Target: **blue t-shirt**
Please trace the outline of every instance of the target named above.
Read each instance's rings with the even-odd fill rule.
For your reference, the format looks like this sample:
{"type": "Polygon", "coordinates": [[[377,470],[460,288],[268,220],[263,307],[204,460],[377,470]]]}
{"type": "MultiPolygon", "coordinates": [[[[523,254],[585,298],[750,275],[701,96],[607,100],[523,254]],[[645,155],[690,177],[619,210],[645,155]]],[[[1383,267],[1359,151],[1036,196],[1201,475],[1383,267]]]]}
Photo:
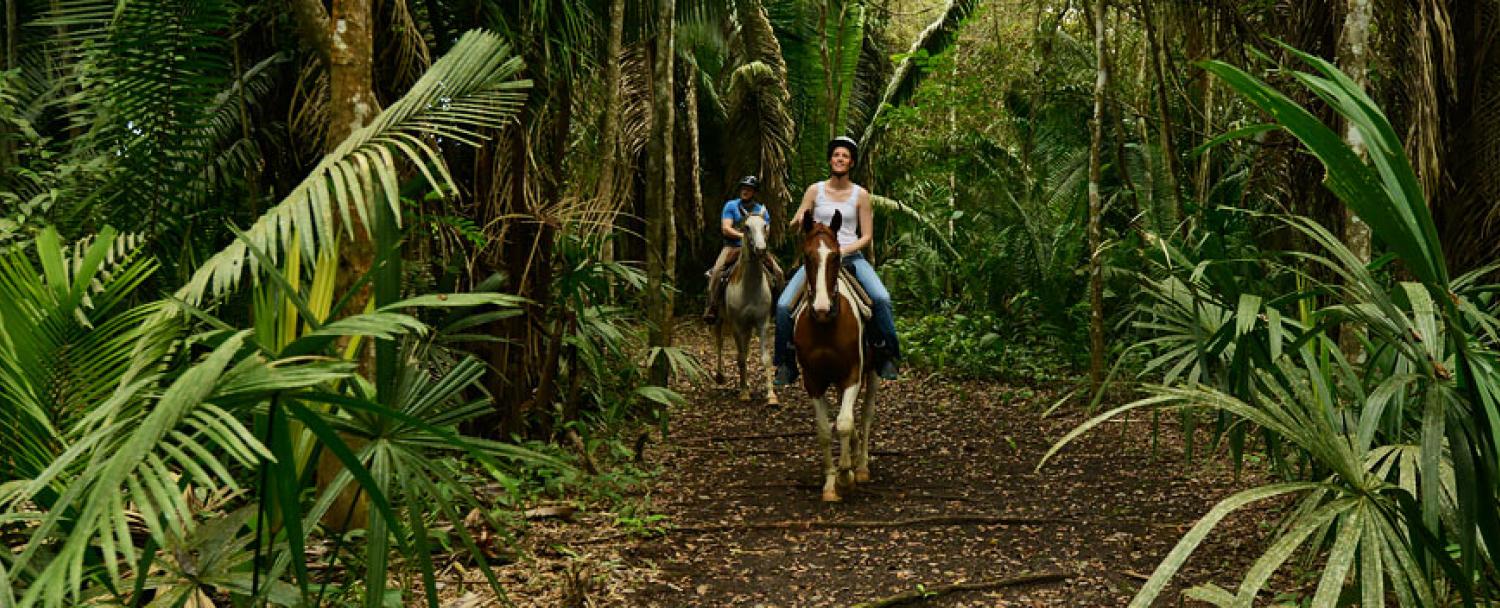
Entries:
{"type": "MultiPolygon", "coordinates": [[[[735,198],[726,202],[720,218],[731,220],[732,224],[737,225],[743,222],[747,215],[765,215],[765,207],[758,202],[753,201],[745,207],[741,207],[741,199],[735,198]]],[[[724,242],[726,246],[740,247],[742,242],[738,239],[732,239],[725,237],[724,242]]]]}

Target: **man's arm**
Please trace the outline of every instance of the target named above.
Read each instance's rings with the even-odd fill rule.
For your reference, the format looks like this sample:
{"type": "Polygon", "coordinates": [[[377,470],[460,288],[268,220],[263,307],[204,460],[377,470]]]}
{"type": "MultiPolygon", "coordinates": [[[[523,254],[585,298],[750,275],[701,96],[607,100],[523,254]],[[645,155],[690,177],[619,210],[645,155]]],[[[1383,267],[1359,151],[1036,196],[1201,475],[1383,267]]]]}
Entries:
{"type": "Polygon", "coordinates": [[[742,233],[734,228],[734,221],[731,219],[726,217],[721,219],[721,233],[726,238],[736,240],[743,238],[743,233],[742,233]]]}
{"type": "Polygon", "coordinates": [[[841,250],[841,254],[846,255],[852,254],[865,248],[873,241],[873,207],[870,194],[868,190],[861,188],[857,208],[859,232],[860,236],[858,240],[841,250]]]}

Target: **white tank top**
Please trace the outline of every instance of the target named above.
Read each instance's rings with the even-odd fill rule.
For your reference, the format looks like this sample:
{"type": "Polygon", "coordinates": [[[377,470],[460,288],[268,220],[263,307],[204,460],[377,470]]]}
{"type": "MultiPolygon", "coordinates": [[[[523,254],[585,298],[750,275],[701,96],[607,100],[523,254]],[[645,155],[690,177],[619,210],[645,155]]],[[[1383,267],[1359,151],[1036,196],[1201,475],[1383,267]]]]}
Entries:
{"type": "Polygon", "coordinates": [[[825,225],[831,225],[834,213],[837,210],[841,215],[841,223],[837,238],[840,247],[848,247],[859,239],[858,233],[859,221],[857,210],[857,205],[862,189],[859,185],[853,183],[851,191],[847,199],[840,201],[830,198],[825,189],[826,182],[819,182],[813,210],[815,221],[825,225]]]}

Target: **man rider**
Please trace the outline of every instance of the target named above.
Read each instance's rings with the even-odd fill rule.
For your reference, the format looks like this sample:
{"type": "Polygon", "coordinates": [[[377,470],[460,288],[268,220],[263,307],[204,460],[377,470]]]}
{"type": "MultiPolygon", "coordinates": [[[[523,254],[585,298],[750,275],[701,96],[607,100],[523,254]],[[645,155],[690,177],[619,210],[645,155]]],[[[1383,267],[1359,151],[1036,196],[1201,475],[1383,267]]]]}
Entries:
{"type": "MultiPolygon", "coordinates": [[[[738,228],[749,215],[760,215],[769,220],[769,215],[763,205],[754,199],[758,191],[759,181],[755,175],[748,175],[738,181],[738,197],[726,201],[721,213],[720,228],[724,245],[709,272],[709,288],[706,309],[702,317],[707,324],[717,324],[719,309],[725,288],[721,276],[725,266],[732,256],[738,255],[744,235],[738,228]]],[[[784,275],[774,256],[768,255],[763,257],[771,274],[773,290],[782,283],[784,275]]]]}

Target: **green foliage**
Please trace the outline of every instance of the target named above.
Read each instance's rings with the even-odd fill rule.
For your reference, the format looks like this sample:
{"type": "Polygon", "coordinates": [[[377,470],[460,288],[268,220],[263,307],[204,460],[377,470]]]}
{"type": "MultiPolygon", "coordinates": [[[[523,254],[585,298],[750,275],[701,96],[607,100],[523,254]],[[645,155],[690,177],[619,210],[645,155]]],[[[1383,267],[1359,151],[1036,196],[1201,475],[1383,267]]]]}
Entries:
{"type": "MultiPolygon", "coordinates": [[[[567,471],[565,462],[519,446],[459,435],[456,428],[489,410],[488,400],[463,397],[484,370],[473,358],[433,358],[428,326],[399,311],[415,307],[516,306],[516,299],[492,294],[411,297],[370,313],[334,321],[313,310],[304,292],[276,270],[262,289],[280,293],[261,312],[270,315],[297,314],[306,333],[282,345],[275,336],[240,330],[190,308],[190,318],[209,327],[203,332],[173,331],[170,364],[122,381],[130,351],[143,339],[138,322],[122,323],[97,315],[98,327],[68,329],[71,322],[90,320],[82,313],[23,318],[15,311],[43,311],[81,301],[110,314],[148,267],[125,260],[114,267],[119,286],[96,280],[94,269],[108,257],[122,255],[109,237],[76,249],[77,260],[65,258],[50,231],[37,241],[44,270],[11,264],[12,289],[26,286],[28,277],[48,277],[12,300],[4,319],[34,319],[37,336],[7,332],[7,386],[19,390],[25,378],[51,377],[55,387],[42,394],[15,393],[27,416],[7,421],[19,446],[36,446],[36,456],[18,458],[9,470],[20,475],[2,487],[6,514],[27,514],[38,522],[22,552],[7,559],[8,587],[24,589],[19,605],[66,605],[88,594],[146,588],[184,599],[209,588],[246,597],[259,594],[286,605],[301,601],[280,577],[291,568],[305,594],[309,584],[302,547],[341,490],[355,482],[375,507],[362,555],[369,580],[384,581],[392,542],[431,578],[425,527],[430,513],[454,523],[479,504],[475,495],[440,492],[438,482],[454,485],[441,454],[464,454],[495,475],[506,475],[512,462],[567,471]],[[330,356],[337,346],[330,336],[404,341],[388,392],[357,379],[352,365],[330,356]],[[306,444],[334,452],[347,467],[308,505],[302,499],[307,459],[294,446],[306,444]],[[198,506],[202,494],[223,496],[236,515],[198,506]],[[72,346],[60,357],[40,339],[67,339],[72,346]],[[114,363],[96,368],[68,365],[70,358],[114,363]],[[187,586],[173,578],[185,568],[199,568],[187,586]],[[260,471],[260,487],[240,484],[246,472],[260,471]],[[168,573],[141,579],[155,561],[168,573]],[[201,557],[194,567],[180,562],[188,552],[201,557]],[[274,513],[280,529],[264,525],[267,512],[274,513]],[[94,376],[65,371],[73,366],[90,369],[94,376]],[[75,392],[99,384],[103,393],[75,392]],[[260,508],[253,525],[244,513],[260,508]]],[[[379,583],[368,586],[367,604],[385,596],[379,583]]],[[[475,541],[461,528],[455,536],[472,552],[475,541]]]]}
{"type": "Polygon", "coordinates": [[[1450,282],[1428,210],[1398,139],[1374,102],[1327,61],[1293,51],[1319,73],[1293,72],[1293,77],[1348,119],[1369,146],[1369,163],[1356,156],[1339,134],[1272,87],[1225,63],[1206,65],[1305,144],[1328,170],[1327,187],[1371,226],[1374,236],[1392,252],[1368,264],[1359,259],[1335,236],[1313,220],[1297,217],[1278,218],[1323,253],[1290,252],[1268,272],[1255,272],[1228,251],[1209,252],[1205,260],[1192,260],[1172,244],[1160,243],[1168,270],[1161,278],[1145,278],[1142,328],[1156,336],[1141,345],[1155,355],[1145,370],[1160,374],[1164,382],[1145,386],[1148,396],[1100,415],[1069,434],[1048,454],[1105,420],[1135,409],[1215,412],[1235,425],[1259,429],[1273,458],[1296,459],[1304,466],[1278,469],[1289,481],[1246,490],[1222,501],[1185,536],[1138,593],[1131,606],[1149,606],[1210,530],[1226,515],[1258,501],[1285,494],[1300,495],[1268,546],[1234,593],[1209,584],[1188,591],[1190,597],[1223,606],[1249,606],[1277,568],[1300,552],[1326,559],[1310,605],[1334,606],[1352,583],[1363,606],[1380,606],[1392,595],[1402,606],[1436,606],[1485,594],[1472,585],[1491,569],[1496,517],[1495,398],[1500,382],[1495,365],[1491,285],[1476,284],[1481,272],[1450,282]],[[1347,362],[1333,337],[1335,329],[1353,322],[1365,333],[1366,362],[1347,362]],[[1272,277],[1268,280],[1241,281],[1243,276],[1272,277]]]}
{"type": "Polygon", "coordinates": [[[796,153],[791,164],[791,183],[805,185],[823,177],[827,170],[826,143],[831,136],[848,134],[851,95],[867,27],[867,11],[863,4],[854,0],[840,0],[819,4],[790,0],[766,0],[765,5],[781,45],[787,66],[787,76],[799,135],[796,141],[796,153]]]}
{"type": "Polygon", "coordinates": [[[1003,322],[994,315],[933,314],[919,317],[907,316],[898,319],[898,330],[902,336],[904,353],[917,368],[963,377],[984,378],[1001,378],[1014,382],[1036,384],[1059,381],[1070,377],[1081,363],[1078,350],[1066,348],[1066,343],[1038,332],[1025,331],[1021,323],[1003,322]]]}
{"type": "MultiPolygon", "coordinates": [[[[155,271],[155,264],[141,255],[139,236],[119,236],[108,228],[96,238],[65,247],[55,230],[44,229],[32,247],[39,269],[22,250],[0,257],[0,400],[9,405],[0,410],[0,425],[13,448],[0,457],[0,483],[36,477],[55,462],[68,446],[65,433],[80,423],[95,403],[106,399],[120,381],[144,319],[160,310],[160,303],[135,305],[132,292],[155,271]]],[[[50,503],[62,486],[47,489],[45,502],[50,503]]]]}
{"type": "Polygon", "coordinates": [[[449,53],[435,63],[403,98],[383,111],[368,125],[359,129],[322,160],[292,192],[245,231],[245,236],[207,259],[175,296],[195,304],[206,295],[220,295],[237,287],[247,266],[253,270],[258,264],[250,249],[262,250],[274,262],[291,247],[300,247],[307,258],[315,260],[318,251],[335,246],[337,225],[352,235],[354,215],[368,231],[378,207],[387,205],[391,214],[400,217],[397,154],[414,165],[433,189],[444,193],[458,190],[440,155],[426,136],[436,136],[473,145],[478,143],[473,128],[499,126],[518,109],[530,82],[514,78],[522,65],[499,36],[477,31],[466,34],[449,53]]]}
{"type": "Polygon", "coordinates": [[[19,70],[0,70],[0,252],[26,244],[55,204],[54,193],[49,190],[49,184],[57,182],[55,152],[51,150],[50,139],[37,131],[35,126],[22,110],[17,92],[24,84],[19,70]]]}
{"type": "MultiPolygon", "coordinates": [[[[1077,127],[1088,113],[1087,97],[1066,94],[1069,89],[1087,90],[1092,59],[1082,52],[1056,52],[1058,59],[1039,68],[1047,71],[1046,86],[1025,63],[1029,32],[1013,31],[1003,39],[966,42],[961,49],[932,53],[923,48],[910,58],[928,75],[921,88],[912,90],[911,104],[884,109],[880,117],[882,184],[902,213],[877,212],[881,270],[900,311],[941,310],[997,321],[972,330],[972,340],[990,333],[1000,336],[1001,351],[978,358],[967,374],[983,369],[1020,378],[1069,377],[1080,361],[1068,355],[1048,355],[1047,350],[1073,354],[1086,350],[1086,309],[1079,308],[1085,294],[1087,139],[1077,127]]],[[[1064,50],[1061,30],[1034,33],[1064,50]]],[[[918,337],[914,354],[932,361],[925,338],[918,337]]],[[[976,18],[1005,22],[986,8],[976,18]]],[[[973,350],[962,347],[932,346],[940,351],[973,350]]]]}
{"type": "MultiPolygon", "coordinates": [[[[21,448],[7,453],[0,499],[6,521],[31,521],[24,548],[4,554],[0,598],[8,605],[70,605],[99,596],[126,603],[154,590],[160,602],[185,602],[227,592],[238,603],[265,600],[282,605],[312,603],[313,582],[304,551],[336,498],[348,487],[370,504],[370,525],[358,538],[364,606],[380,605],[392,596],[384,589],[393,563],[420,573],[430,602],[436,602],[429,527],[439,520],[453,526],[479,505],[476,496],[442,491],[457,485],[450,456],[464,456],[492,477],[513,477],[513,465],[568,472],[567,461],[519,446],[458,433],[492,408],[477,384],[485,366],[446,349],[469,328],[514,315],[520,299],[495,293],[401,295],[396,154],[405,156],[431,186],[456,189],[431,136],[474,144],[474,127],[497,127],[518,105],[518,64],[495,35],[468,34],[411,91],[319,164],[301,186],[231,245],[204,264],[177,297],[130,308],[155,265],[140,259],[141,241],[104,232],[69,249],[52,229],[37,233],[35,261],[18,251],[0,260],[0,395],[21,407],[0,411],[7,444],[21,448]],[[346,316],[333,293],[336,263],[334,217],[351,227],[351,207],[385,253],[373,274],[376,310],[346,316]],[[247,265],[255,277],[253,330],[196,306],[237,286],[247,265]],[[344,470],[311,494],[309,465],[319,452],[333,455],[344,470]],[[374,382],[359,377],[351,358],[360,343],[374,342],[374,382]]],[[[139,114],[162,110],[151,130],[202,130],[188,112],[136,105],[139,114]]],[[[176,161],[193,176],[155,182],[153,193],[177,196],[204,185],[198,166],[176,161]]],[[[61,175],[7,168],[6,180],[32,179],[16,196],[64,184],[45,182],[61,175]]],[[[104,21],[74,32],[96,43],[124,33],[104,21]]],[[[450,537],[490,572],[471,535],[459,525],[450,537]]],[[[109,93],[137,105],[151,89],[122,88],[109,93]]],[[[156,162],[156,151],[130,149],[127,161],[156,162]]],[[[7,216],[9,234],[18,234],[31,217],[7,216]]],[[[168,71],[178,69],[170,56],[148,59],[168,71]]],[[[114,47],[96,47],[99,60],[117,60],[114,47]]],[[[6,114],[7,127],[26,124],[23,114],[6,114]]],[[[222,108],[217,106],[186,98],[194,110],[222,108]]],[[[40,149],[46,142],[39,135],[21,143],[40,149]]],[[[201,156],[204,150],[187,145],[181,153],[201,156]]]]}

